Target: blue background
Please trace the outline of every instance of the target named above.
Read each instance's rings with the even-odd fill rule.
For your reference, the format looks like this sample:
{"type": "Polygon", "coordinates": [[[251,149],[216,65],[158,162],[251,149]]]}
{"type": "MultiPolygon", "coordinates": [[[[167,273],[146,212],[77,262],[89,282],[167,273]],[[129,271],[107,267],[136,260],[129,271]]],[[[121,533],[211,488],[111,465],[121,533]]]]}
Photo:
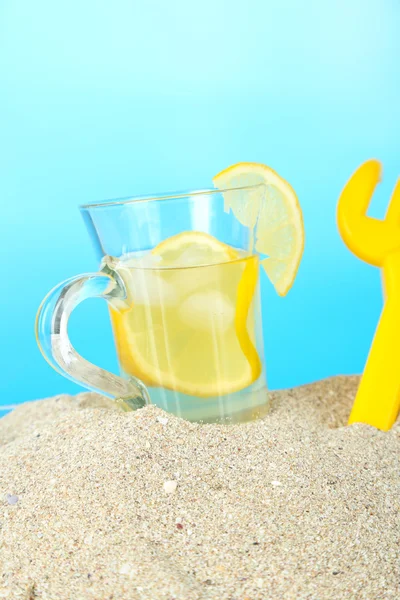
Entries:
{"type": "MultiPolygon", "coordinates": [[[[384,163],[385,179],[374,199],[370,214],[382,216],[400,169],[400,3],[396,0],[274,1],[166,0],[95,0],[59,2],[52,0],[0,0],[0,186],[1,314],[0,323],[1,405],[67,392],[75,393],[81,389],[51,370],[38,351],[33,332],[35,313],[42,298],[55,283],[74,274],[98,268],[77,205],[98,199],[210,185],[211,176],[230,164],[245,160],[266,162],[291,182],[298,193],[304,211],[307,245],[297,282],[288,298],[280,299],[264,278],[264,323],[270,388],[292,386],[334,374],[361,372],[381,307],[379,271],[353,258],[341,242],[334,223],[337,197],[352,171],[366,158],[377,157],[384,163]]],[[[98,364],[116,371],[116,363],[105,304],[96,299],[79,308],[72,319],[72,339],[82,354],[98,364]]]]}

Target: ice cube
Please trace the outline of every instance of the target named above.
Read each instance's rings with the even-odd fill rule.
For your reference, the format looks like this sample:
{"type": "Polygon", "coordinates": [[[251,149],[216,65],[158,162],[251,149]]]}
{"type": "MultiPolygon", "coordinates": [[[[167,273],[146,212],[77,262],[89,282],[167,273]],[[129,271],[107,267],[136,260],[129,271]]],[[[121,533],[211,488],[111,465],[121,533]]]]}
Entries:
{"type": "Polygon", "coordinates": [[[137,304],[156,305],[164,306],[169,305],[174,305],[177,301],[177,290],[172,284],[165,280],[164,276],[160,271],[155,272],[150,269],[131,269],[129,283],[125,277],[129,291],[129,295],[133,302],[137,304]]]}
{"type": "Polygon", "coordinates": [[[159,255],[153,254],[149,251],[143,251],[137,252],[127,253],[120,257],[115,264],[116,268],[158,268],[161,262],[161,256],[159,255]]]}
{"type": "Polygon", "coordinates": [[[151,305],[170,305],[177,302],[177,291],[172,284],[167,281],[159,266],[161,257],[148,253],[135,253],[127,254],[119,259],[114,257],[106,256],[102,262],[102,267],[107,266],[113,271],[117,272],[124,283],[127,294],[127,299],[112,298],[109,303],[117,310],[126,310],[132,303],[151,305]]]}
{"type": "Polygon", "coordinates": [[[142,268],[153,269],[159,268],[162,261],[160,255],[154,254],[150,252],[144,252],[139,255],[137,254],[132,256],[128,261],[124,263],[127,266],[138,268],[142,268]]]}
{"type": "Polygon", "coordinates": [[[220,333],[224,333],[233,323],[235,315],[235,306],[230,300],[228,296],[216,290],[196,293],[185,299],[180,308],[179,315],[182,321],[187,325],[196,329],[209,329],[216,330],[220,333]]]}

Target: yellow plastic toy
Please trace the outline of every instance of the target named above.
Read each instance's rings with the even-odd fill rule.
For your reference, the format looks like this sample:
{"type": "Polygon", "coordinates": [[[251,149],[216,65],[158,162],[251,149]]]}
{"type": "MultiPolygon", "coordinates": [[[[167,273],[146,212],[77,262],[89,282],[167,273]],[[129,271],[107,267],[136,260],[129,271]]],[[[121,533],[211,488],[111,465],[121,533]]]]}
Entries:
{"type": "Polygon", "coordinates": [[[367,216],[366,212],[376,186],[381,179],[381,164],[376,160],[369,160],[358,168],[347,183],[339,199],[337,214],[339,230],[343,240],[350,250],[361,259],[383,269],[385,303],[351,413],[349,423],[362,422],[386,431],[392,427],[398,415],[400,407],[400,178],[397,182],[384,221],[367,216]]]}

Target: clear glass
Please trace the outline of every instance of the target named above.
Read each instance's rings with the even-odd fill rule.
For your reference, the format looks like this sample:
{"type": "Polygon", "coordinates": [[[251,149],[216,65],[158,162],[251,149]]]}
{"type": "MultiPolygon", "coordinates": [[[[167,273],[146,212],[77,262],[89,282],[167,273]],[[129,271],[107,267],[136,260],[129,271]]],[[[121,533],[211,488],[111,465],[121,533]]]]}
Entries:
{"type": "Polygon", "coordinates": [[[58,285],[45,298],[38,312],[36,328],[39,347],[48,362],[66,377],[115,399],[125,411],[152,403],[185,419],[206,422],[241,422],[262,416],[269,409],[264,361],[259,280],[259,257],[254,248],[254,228],[257,222],[259,208],[265,200],[264,185],[226,190],[205,190],[155,197],[122,199],[81,206],[81,211],[100,264],[99,273],[80,275],[58,285]],[[120,376],[112,374],[88,362],[78,354],[69,341],[67,330],[69,316],[76,305],[88,297],[102,297],[108,302],[120,368],[120,376]]]}

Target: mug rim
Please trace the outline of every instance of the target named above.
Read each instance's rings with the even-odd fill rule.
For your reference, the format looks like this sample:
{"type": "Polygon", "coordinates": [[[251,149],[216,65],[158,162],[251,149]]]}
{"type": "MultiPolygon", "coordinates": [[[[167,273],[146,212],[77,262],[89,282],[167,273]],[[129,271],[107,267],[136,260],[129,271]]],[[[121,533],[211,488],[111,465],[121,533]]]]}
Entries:
{"type": "Polygon", "coordinates": [[[86,203],[79,205],[79,210],[86,210],[105,207],[119,206],[128,204],[149,202],[165,200],[176,200],[188,197],[192,197],[217,194],[227,192],[249,190],[265,187],[265,184],[260,182],[256,184],[221,189],[213,188],[209,188],[187,191],[167,192],[164,194],[161,193],[156,195],[152,194],[148,195],[133,196],[129,196],[121,198],[112,199],[108,199],[86,203]]]}

